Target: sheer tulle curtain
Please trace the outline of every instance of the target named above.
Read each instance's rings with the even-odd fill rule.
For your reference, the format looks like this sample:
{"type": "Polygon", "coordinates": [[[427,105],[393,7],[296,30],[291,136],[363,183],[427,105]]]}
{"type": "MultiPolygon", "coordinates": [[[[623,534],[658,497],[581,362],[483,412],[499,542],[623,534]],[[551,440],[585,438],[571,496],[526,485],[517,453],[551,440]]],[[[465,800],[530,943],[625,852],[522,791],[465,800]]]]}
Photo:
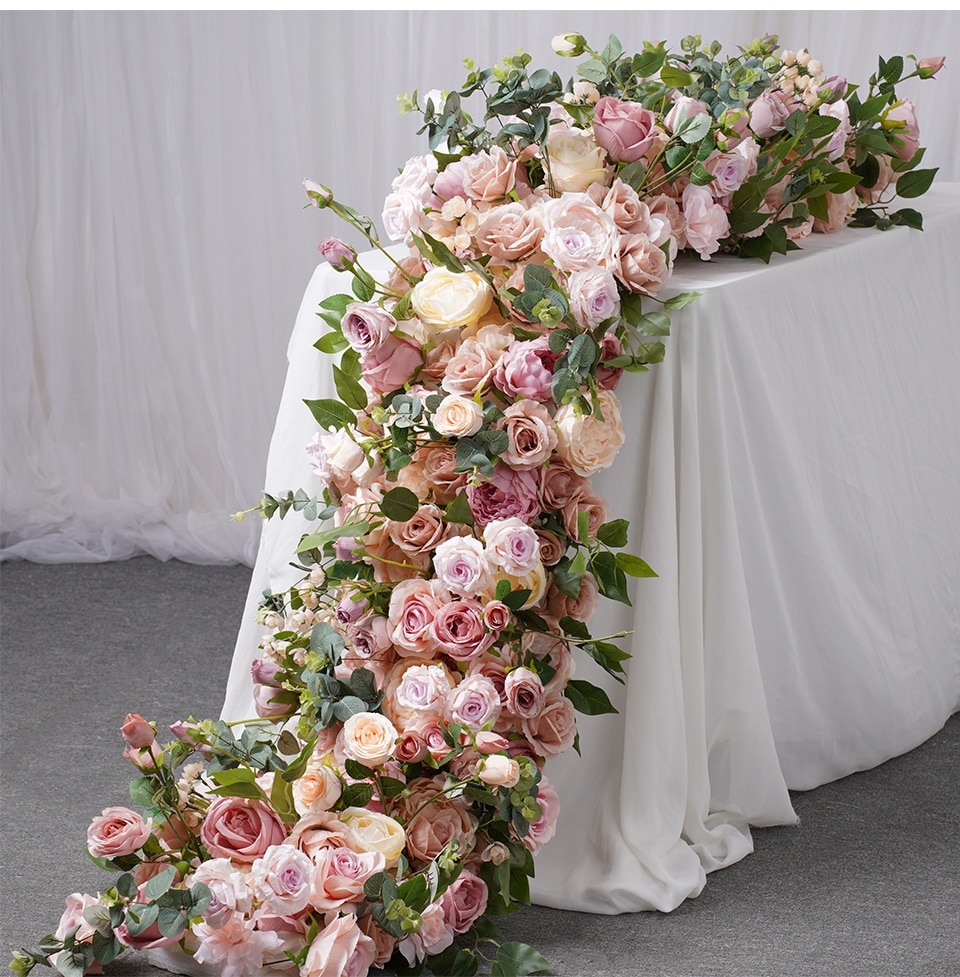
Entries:
{"type": "Polygon", "coordinates": [[[615,31],[629,48],[648,38],[673,42],[693,30],[729,45],[775,30],[789,47],[807,44],[831,71],[865,79],[875,67],[875,53],[947,54],[949,67],[936,82],[914,87],[931,163],[942,167],[941,178],[959,180],[957,83],[960,18],[953,12],[675,12],[546,14],[537,12],[377,13],[2,13],[2,54],[2,488],[3,556],[53,561],[122,559],[140,552],[201,562],[254,561],[259,526],[231,523],[228,514],[256,503],[284,374],[286,342],[322,236],[344,232],[328,214],[302,213],[301,179],[309,175],[331,185],[341,199],[375,215],[397,166],[422,148],[414,121],[396,117],[395,93],[458,85],[465,55],[489,64],[522,45],[539,62],[569,69],[548,50],[552,34],[575,28],[597,43],[615,31]]]}

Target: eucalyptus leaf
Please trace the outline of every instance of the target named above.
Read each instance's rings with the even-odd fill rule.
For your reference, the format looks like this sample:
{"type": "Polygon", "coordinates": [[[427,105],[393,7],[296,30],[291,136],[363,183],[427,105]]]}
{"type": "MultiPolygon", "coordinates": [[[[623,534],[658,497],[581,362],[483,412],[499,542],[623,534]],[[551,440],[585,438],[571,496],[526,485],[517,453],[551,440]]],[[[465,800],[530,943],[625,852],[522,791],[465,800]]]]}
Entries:
{"type": "Polygon", "coordinates": [[[402,486],[398,486],[384,494],[379,503],[379,507],[384,516],[396,522],[405,522],[413,518],[419,510],[420,504],[417,495],[411,490],[402,486]]]}

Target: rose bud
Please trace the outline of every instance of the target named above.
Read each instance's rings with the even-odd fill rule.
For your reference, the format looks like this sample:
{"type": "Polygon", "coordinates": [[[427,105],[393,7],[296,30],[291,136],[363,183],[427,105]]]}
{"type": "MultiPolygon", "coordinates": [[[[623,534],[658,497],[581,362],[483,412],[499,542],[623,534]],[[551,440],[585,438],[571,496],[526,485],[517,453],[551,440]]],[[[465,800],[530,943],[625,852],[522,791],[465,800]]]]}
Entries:
{"type": "Polygon", "coordinates": [[[139,714],[128,714],[121,728],[121,733],[128,746],[135,748],[147,748],[155,741],[155,728],[139,714]]]}

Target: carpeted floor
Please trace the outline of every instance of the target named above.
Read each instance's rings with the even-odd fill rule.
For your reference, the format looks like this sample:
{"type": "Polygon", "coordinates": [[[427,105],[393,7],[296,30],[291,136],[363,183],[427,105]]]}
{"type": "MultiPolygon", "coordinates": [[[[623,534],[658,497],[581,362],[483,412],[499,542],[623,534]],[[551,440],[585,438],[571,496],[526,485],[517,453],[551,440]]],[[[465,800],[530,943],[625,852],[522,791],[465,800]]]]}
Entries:
{"type": "MultiPolygon", "coordinates": [[[[668,915],[653,913],[604,917],[531,907],[502,921],[507,939],[525,939],[547,956],[561,977],[624,977],[718,975],[737,977],[958,977],[960,973],[960,714],[923,747],[874,769],[795,797],[800,827],[755,830],[756,853],[737,865],[709,877],[704,894],[668,915]]],[[[126,712],[139,712],[160,723],[218,714],[249,577],[245,567],[202,567],[142,558],[122,563],[51,566],[11,562],[0,567],[0,648],[2,655],[0,828],[2,952],[30,944],[56,927],[65,895],[73,891],[97,891],[109,877],[89,863],[82,849],[89,820],[105,806],[126,803],[130,767],[122,757],[118,728],[126,712]]],[[[106,969],[109,975],[159,975],[141,956],[127,954],[106,969]]]]}

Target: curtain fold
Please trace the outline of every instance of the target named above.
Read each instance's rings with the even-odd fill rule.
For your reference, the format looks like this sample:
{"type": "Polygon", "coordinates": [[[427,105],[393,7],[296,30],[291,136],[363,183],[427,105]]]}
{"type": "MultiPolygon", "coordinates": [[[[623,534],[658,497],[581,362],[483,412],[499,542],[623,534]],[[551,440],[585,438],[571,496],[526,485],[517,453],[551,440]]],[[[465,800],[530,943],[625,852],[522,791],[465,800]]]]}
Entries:
{"type": "Polygon", "coordinates": [[[339,198],[376,217],[397,167],[424,148],[414,119],[397,117],[396,93],[458,86],[464,56],[489,65],[521,46],[565,76],[575,67],[550,53],[551,35],[578,29],[597,46],[615,31],[628,48],[663,38],[675,45],[693,30],[732,46],[777,30],[786,46],[807,46],[831,71],[866,81],[879,54],[947,55],[948,64],[936,81],[905,86],[903,94],[917,102],[929,165],[941,165],[941,179],[960,180],[957,84],[960,14],[939,12],[688,11],[549,13],[531,11],[320,13],[210,12],[3,12],[0,16],[2,339],[2,556],[53,562],[120,559],[141,553],[200,562],[254,562],[259,524],[231,522],[227,514],[256,504],[283,382],[287,339],[322,236],[350,234],[329,214],[302,211],[301,180],[308,175],[330,185],[339,198]]]}

